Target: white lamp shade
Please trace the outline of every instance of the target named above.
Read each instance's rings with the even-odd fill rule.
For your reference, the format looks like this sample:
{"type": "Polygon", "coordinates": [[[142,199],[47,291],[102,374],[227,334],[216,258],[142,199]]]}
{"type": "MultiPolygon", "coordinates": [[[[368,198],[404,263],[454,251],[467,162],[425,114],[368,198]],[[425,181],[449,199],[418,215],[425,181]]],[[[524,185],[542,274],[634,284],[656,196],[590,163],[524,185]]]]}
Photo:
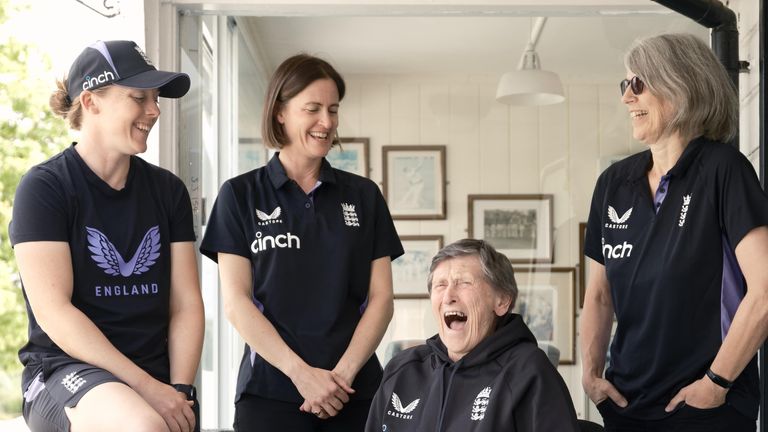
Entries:
{"type": "Polygon", "coordinates": [[[497,89],[496,100],[504,104],[529,106],[548,105],[562,102],[565,99],[561,82],[557,74],[551,72],[538,69],[523,69],[506,73],[502,76],[497,89]]]}

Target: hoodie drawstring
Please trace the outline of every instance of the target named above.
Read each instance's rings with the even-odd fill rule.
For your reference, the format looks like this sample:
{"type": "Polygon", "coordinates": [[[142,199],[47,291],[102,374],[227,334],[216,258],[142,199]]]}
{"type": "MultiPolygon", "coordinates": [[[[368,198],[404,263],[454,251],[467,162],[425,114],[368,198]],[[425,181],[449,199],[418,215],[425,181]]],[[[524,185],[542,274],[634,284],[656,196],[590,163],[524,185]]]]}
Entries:
{"type": "Polygon", "coordinates": [[[437,424],[436,432],[441,432],[443,429],[442,425],[443,423],[446,404],[449,399],[449,397],[453,379],[460,366],[463,359],[461,359],[452,365],[453,369],[449,377],[448,382],[443,395],[440,412],[437,424]]]}

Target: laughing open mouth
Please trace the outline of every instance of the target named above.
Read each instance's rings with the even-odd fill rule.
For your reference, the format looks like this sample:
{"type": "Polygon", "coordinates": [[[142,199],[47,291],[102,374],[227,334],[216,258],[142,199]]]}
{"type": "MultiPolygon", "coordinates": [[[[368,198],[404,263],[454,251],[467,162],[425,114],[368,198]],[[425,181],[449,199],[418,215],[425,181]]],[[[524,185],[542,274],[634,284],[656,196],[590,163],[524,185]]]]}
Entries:
{"type": "Polygon", "coordinates": [[[444,320],[446,327],[453,330],[457,330],[463,327],[463,323],[467,322],[467,316],[463,312],[455,311],[444,312],[444,320]]]}

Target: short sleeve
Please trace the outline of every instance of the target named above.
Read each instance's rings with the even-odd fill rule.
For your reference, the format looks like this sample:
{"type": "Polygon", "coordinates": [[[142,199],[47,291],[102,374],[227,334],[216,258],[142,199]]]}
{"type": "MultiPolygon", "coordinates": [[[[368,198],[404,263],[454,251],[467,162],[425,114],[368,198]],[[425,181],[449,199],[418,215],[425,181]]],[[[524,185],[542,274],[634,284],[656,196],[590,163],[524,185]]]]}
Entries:
{"type": "Polygon", "coordinates": [[[69,241],[68,229],[71,212],[69,203],[75,200],[68,200],[61,181],[58,180],[54,173],[44,168],[35,167],[22,177],[15,194],[12,213],[12,219],[9,226],[9,233],[12,247],[19,243],[38,241],[69,241]]]}
{"type": "Polygon", "coordinates": [[[743,154],[733,151],[733,157],[721,158],[722,163],[718,171],[717,179],[718,183],[718,208],[721,226],[725,233],[731,246],[735,249],[739,242],[754,228],[768,224],[768,198],[761,187],[756,174],[752,166],[743,154]]]}
{"type": "Polygon", "coordinates": [[[179,178],[174,176],[173,189],[174,206],[171,220],[170,233],[171,242],[176,242],[195,241],[195,237],[193,221],[193,217],[190,197],[185,185],[179,178]]]}
{"type": "Polygon", "coordinates": [[[378,188],[374,185],[376,196],[376,216],[375,241],[372,260],[386,256],[390,256],[393,261],[404,253],[402,245],[395,228],[394,223],[385,200],[378,188]]]}
{"type": "Polygon", "coordinates": [[[601,231],[603,208],[602,204],[604,201],[606,176],[604,174],[599,177],[594,190],[591,202],[584,242],[584,255],[596,261],[601,264],[604,264],[604,258],[602,254],[602,229],[601,231]]]}
{"type": "Polygon", "coordinates": [[[229,180],[222,185],[213,207],[209,221],[200,248],[201,253],[217,263],[218,253],[228,253],[242,256],[250,259],[250,251],[246,239],[243,217],[240,213],[236,193],[229,180]]]}

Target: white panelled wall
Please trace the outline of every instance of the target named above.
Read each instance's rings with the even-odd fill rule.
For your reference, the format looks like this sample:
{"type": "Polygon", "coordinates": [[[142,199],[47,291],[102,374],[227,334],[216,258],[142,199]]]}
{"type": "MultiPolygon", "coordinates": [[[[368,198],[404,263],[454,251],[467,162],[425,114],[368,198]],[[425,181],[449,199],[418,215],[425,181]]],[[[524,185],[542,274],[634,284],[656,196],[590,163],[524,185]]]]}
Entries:
{"type": "Polygon", "coordinates": [[[740,148],[750,159],[756,170],[759,166],[759,127],[760,122],[759,105],[759,20],[759,5],[757,1],[740,1],[732,7],[739,18],[739,44],[740,60],[747,60],[750,64],[751,73],[741,73],[739,81],[740,111],[740,148]]]}
{"type": "MultiPolygon", "coordinates": [[[[617,76],[616,83],[566,85],[566,102],[544,107],[512,107],[495,102],[496,78],[478,76],[416,77],[412,76],[347,76],[348,92],[342,103],[339,132],[343,136],[370,137],[371,178],[381,185],[382,178],[381,147],[385,145],[445,145],[447,149],[447,219],[435,221],[395,221],[399,235],[443,235],[446,244],[467,236],[468,194],[554,194],[554,241],[555,258],[551,266],[576,267],[579,259],[577,224],[586,221],[600,157],[622,155],[643,149],[631,137],[627,112],[620,101],[617,76]]],[[[428,300],[397,300],[395,317],[378,351],[382,358],[388,342],[402,338],[404,334],[428,337],[436,331],[428,300]]],[[[569,387],[579,416],[584,417],[586,402],[581,386],[581,369],[577,358],[575,365],[560,366],[560,371],[569,387]]]]}

